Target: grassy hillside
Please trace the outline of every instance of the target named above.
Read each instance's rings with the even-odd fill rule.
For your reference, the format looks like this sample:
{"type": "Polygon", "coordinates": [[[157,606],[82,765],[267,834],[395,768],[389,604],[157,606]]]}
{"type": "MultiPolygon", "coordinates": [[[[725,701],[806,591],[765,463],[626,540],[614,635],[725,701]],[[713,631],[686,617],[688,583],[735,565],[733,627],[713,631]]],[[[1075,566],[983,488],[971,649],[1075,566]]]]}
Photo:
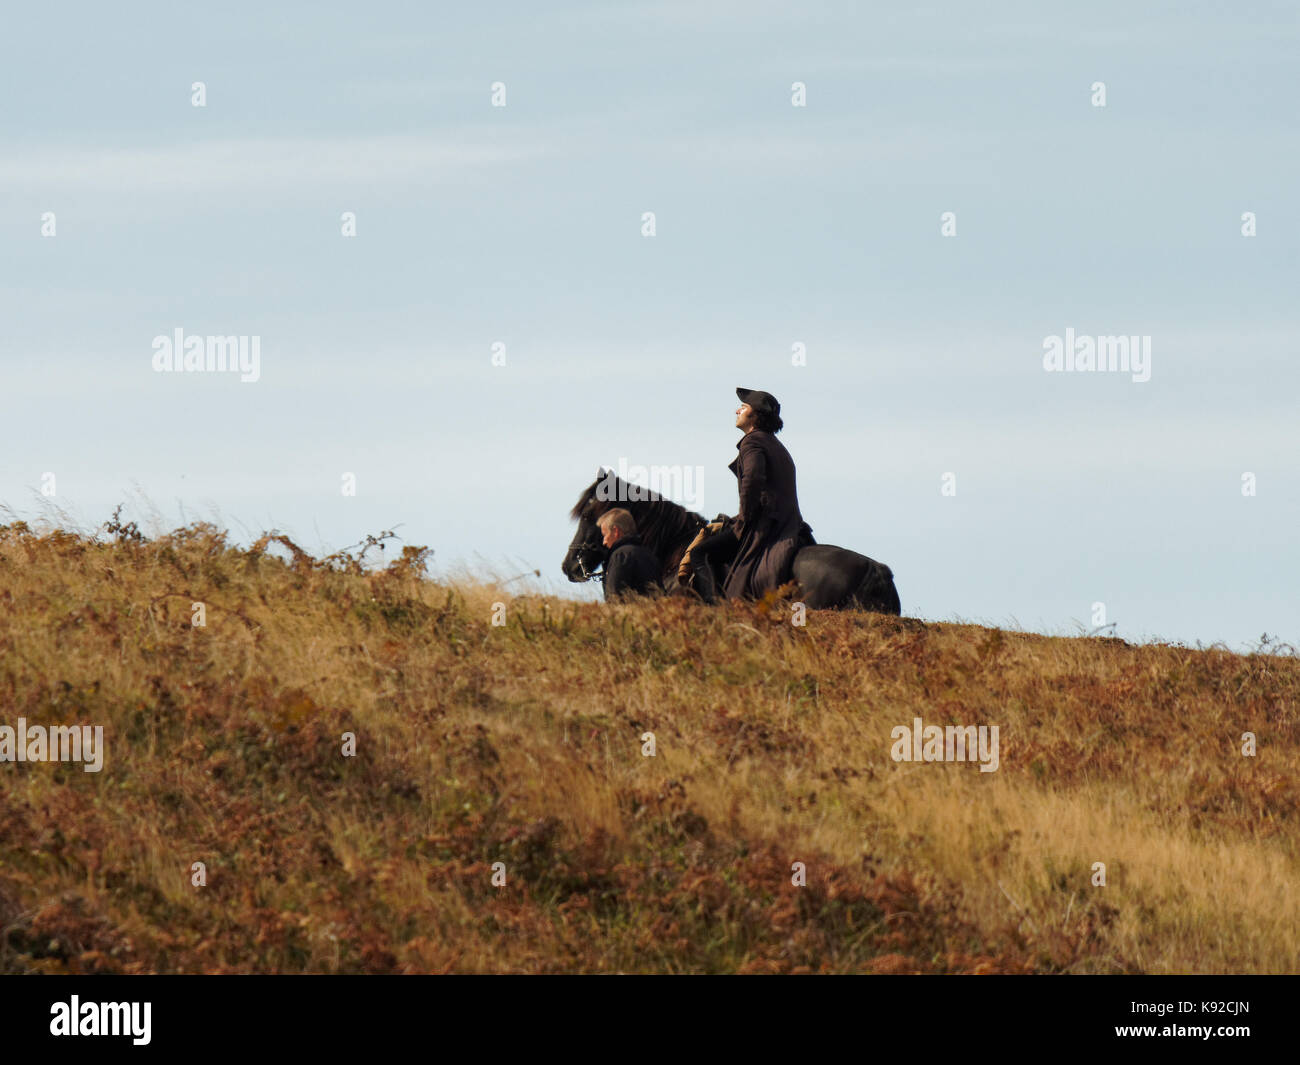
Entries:
{"type": "Polygon", "coordinates": [[[418,548],[376,573],[346,553],[321,562],[270,539],[242,551],[201,523],[149,543],[113,522],[107,539],[0,526],[0,724],[103,724],[107,752],[101,773],[61,763],[0,763],[0,972],[467,971],[1280,972],[1300,969],[1300,662],[1293,657],[1047,637],[875,616],[811,613],[800,628],[783,602],[710,608],[677,601],[609,607],[429,581],[418,548]],[[891,728],[924,722],[999,725],[1000,767],[891,760],[891,728]],[[1258,735],[1257,756],[1240,754],[1245,731],[1258,735]],[[206,885],[192,885],[192,862],[206,863],[206,885]],[[205,603],[206,626],[192,626],[192,603],[205,603]],[[1093,886],[1093,862],[1106,863],[1106,886],[1093,886]],[[794,862],[806,866],[806,886],[792,885],[794,862]],[[643,733],[654,732],[656,754],[643,756],[643,733]]]}

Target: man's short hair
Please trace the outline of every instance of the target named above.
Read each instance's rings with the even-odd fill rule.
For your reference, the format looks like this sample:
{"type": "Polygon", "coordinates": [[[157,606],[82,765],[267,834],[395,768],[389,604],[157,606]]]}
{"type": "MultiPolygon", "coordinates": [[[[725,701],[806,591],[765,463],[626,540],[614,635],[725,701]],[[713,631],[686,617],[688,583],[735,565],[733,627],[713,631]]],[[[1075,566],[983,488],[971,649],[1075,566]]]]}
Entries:
{"type": "Polygon", "coordinates": [[[783,421],[779,415],[765,410],[754,410],[754,424],[757,429],[774,434],[780,432],[783,427],[783,421]]]}
{"type": "Polygon", "coordinates": [[[598,524],[602,531],[611,526],[619,530],[622,537],[636,534],[636,522],[631,512],[623,508],[611,508],[598,518],[598,524]]]}

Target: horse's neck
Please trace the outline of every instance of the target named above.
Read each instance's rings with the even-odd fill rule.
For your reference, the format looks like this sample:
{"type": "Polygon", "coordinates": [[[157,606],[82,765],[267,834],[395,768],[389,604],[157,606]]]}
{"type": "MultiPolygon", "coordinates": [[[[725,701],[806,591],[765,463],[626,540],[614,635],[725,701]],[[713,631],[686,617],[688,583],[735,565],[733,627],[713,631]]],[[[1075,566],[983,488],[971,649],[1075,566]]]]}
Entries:
{"type": "Polygon", "coordinates": [[[660,515],[656,527],[647,539],[643,532],[643,541],[664,563],[665,572],[675,572],[687,548],[698,532],[706,524],[705,519],[682,508],[680,516],[672,511],[665,511],[660,515]]]}

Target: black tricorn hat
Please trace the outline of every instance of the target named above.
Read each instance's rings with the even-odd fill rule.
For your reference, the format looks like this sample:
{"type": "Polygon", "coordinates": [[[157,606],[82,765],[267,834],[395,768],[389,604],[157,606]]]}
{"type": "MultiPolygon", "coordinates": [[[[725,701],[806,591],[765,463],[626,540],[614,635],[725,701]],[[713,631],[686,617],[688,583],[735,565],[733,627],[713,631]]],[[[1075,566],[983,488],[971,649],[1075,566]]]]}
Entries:
{"type": "Polygon", "coordinates": [[[764,391],[747,389],[737,387],[736,392],[741,402],[746,404],[756,411],[766,412],[778,416],[780,412],[780,405],[774,396],[764,391]]]}

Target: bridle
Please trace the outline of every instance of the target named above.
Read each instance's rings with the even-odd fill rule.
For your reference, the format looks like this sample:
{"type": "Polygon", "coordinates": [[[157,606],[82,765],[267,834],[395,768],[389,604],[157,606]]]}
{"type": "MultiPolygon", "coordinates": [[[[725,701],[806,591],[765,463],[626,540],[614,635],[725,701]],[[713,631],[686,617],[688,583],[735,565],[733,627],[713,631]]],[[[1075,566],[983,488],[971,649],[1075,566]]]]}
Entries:
{"type": "Polygon", "coordinates": [[[604,563],[604,558],[599,558],[594,567],[589,569],[585,558],[588,553],[595,554],[584,547],[578,549],[576,562],[578,571],[582,582],[588,582],[599,576],[604,563]]]}
{"type": "Polygon", "coordinates": [[[576,567],[580,577],[580,582],[588,582],[600,576],[606,557],[602,550],[595,543],[595,538],[599,533],[599,525],[593,525],[593,531],[588,536],[588,540],[576,549],[576,567]],[[589,566],[588,557],[595,558],[594,564],[589,566]]]}

